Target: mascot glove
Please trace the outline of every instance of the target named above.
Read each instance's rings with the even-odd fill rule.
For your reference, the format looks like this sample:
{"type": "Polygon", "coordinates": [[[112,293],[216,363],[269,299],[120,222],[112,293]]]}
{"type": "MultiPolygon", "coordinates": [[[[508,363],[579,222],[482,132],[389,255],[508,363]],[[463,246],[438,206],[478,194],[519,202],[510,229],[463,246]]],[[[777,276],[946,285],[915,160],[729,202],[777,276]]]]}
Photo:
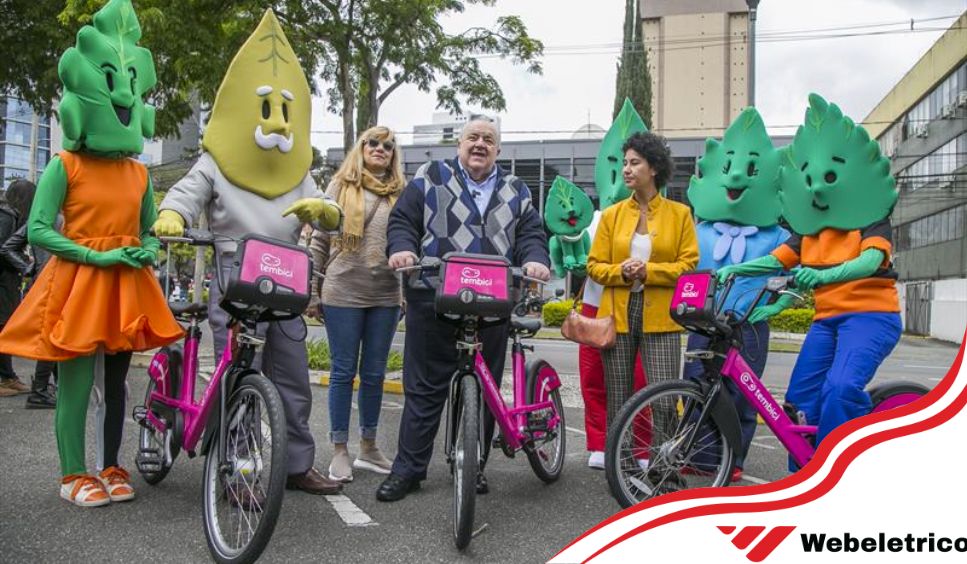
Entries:
{"type": "Polygon", "coordinates": [[[807,267],[804,267],[797,270],[795,274],[795,281],[797,288],[805,290],[810,290],[826,283],[825,282],[823,272],[819,270],[807,267]]]}
{"type": "Polygon", "coordinates": [[[720,284],[724,283],[727,278],[733,274],[737,275],[741,275],[741,269],[736,265],[728,265],[721,268],[716,271],[716,275],[718,283],[720,284]]]}
{"type": "Polygon", "coordinates": [[[297,201],[283,212],[282,216],[295,215],[302,223],[312,223],[318,221],[320,227],[326,230],[332,230],[338,228],[340,222],[341,214],[339,207],[331,202],[317,198],[304,198],[297,201]]]}
{"type": "Polygon", "coordinates": [[[779,313],[785,309],[784,304],[778,302],[773,304],[761,306],[754,309],[749,318],[747,323],[754,324],[760,321],[766,321],[779,313]]]}
{"type": "Polygon", "coordinates": [[[121,247],[113,250],[103,252],[95,251],[90,251],[86,258],[86,263],[101,268],[106,268],[119,265],[123,265],[135,268],[142,268],[141,262],[131,256],[132,251],[140,251],[141,249],[134,247],[121,247]]]}
{"type": "Polygon", "coordinates": [[[179,237],[184,234],[185,226],[185,222],[181,215],[172,210],[161,210],[158,218],[153,225],[152,229],[157,236],[164,237],[179,237]]]}
{"type": "Polygon", "coordinates": [[[128,256],[139,262],[139,264],[143,266],[152,265],[156,263],[158,257],[157,252],[148,248],[143,247],[139,248],[132,248],[127,252],[128,256]]]}

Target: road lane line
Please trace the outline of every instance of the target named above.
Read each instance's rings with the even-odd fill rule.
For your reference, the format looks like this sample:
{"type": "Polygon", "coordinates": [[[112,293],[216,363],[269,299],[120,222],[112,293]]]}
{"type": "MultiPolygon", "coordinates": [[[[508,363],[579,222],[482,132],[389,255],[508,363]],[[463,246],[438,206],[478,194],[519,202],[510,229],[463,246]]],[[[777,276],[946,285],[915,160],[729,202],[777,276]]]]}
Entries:
{"type": "Polygon", "coordinates": [[[743,474],[742,480],[750,482],[756,484],[767,484],[772,482],[763,479],[748,475],[749,474],[743,474]]]}
{"type": "Polygon", "coordinates": [[[952,367],[948,366],[942,366],[920,365],[910,365],[904,364],[903,367],[906,368],[930,369],[943,370],[948,370],[952,367]]]}
{"type": "Polygon", "coordinates": [[[566,427],[567,430],[579,435],[586,436],[586,432],[570,427],[566,427]]]}
{"type": "Polygon", "coordinates": [[[345,524],[349,526],[373,526],[379,524],[357,506],[345,495],[339,494],[337,495],[325,495],[326,500],[331,504],[345,524]]]}
{"type": "Polygon", "coordinates": [[[751,444],[760,448],[771,450],[776,450],[777,447],[760,443],[753,441],[751,444]]]}

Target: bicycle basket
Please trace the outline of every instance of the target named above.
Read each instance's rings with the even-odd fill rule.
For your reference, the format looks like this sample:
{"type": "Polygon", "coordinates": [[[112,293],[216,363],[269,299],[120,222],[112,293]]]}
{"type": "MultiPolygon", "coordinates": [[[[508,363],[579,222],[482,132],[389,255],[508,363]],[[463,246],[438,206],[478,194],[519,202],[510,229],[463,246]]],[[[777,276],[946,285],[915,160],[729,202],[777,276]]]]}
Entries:
{"type": "Polygon", "coordinates": [[[442,260],[440,271],[441,281],[436,293],[435,304],[437,314],[462,315],[472,315],[487,317],[509,318],[515,302],[512,281],[511,264],[505,257],[465,253],[448,253],[442,260]]]}
{"type": "Polygon", "coordinates": [[[671,317],[679,324],[691,331],[699,331],[715,323],[715,295],[716,283],[714,271],[708,270],[702,270],[685,273],[679,277],[673,296],[670,309],[671,317]]]}
{"type": "Polygon", "coordinates": [[[231,273],[220,306],[233,317],[256,321],[276,321],[296,318],[304,312],[310,300],[310,279],[312,271],[311,257],[304,248],[274,239],[248,234],[240,241],[231,266],[231,273]]]}

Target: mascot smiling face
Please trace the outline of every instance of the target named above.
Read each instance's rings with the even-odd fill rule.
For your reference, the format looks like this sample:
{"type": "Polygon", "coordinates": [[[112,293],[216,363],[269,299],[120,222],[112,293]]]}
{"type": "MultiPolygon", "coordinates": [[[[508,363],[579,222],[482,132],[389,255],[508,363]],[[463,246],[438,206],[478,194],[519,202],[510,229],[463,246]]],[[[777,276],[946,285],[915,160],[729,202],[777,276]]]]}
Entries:
{"type": "Polygon", "coordinates": [[[303,71],[274,14],[268,9],[258,27],[236,54],[219,89],[203,139],[203,146],[212,156],[227,179],[240,188],[273,199],[292,190],[304,179],[311,165],[312,153],[310,141],[311,99],[309,86],[303,71]]]}
{"type": "Polygon", "coordinates": [[[687,194],[698,218],[705,221],[722,221],[736,224],[764,227],[776,224],[781,211],[778,193],[779,153],[773,147],[761,117],[754,107],[745,109],[728,128],[721,143],[710,137],[706,143],[706,151],[698,163],[698,174],[691,177],[687,194]]]}
{"type": "Polygon", "coordinates": [[[799,127],[792,143],[784,153],[780,175],[780,197],[783,208],[783,215],[795,232],[804,235],[813,235],[825,228],[851,230],[864,228],[890,215],[898,197],[894,178],[890,173],[890,163],[881,153],[878,143],[870,138],[867,132],[843,114],[837,106],[829,103],[817,94],[810,94],[804,124],[799,127]]]}

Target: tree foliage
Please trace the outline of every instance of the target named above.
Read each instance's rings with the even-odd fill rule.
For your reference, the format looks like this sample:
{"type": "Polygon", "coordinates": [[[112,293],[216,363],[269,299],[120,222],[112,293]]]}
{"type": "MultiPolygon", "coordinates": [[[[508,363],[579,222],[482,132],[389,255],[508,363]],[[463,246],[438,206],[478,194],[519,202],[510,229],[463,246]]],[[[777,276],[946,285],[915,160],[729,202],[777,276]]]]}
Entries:
{"type": "Polygon", "coordinates": [[[652,95],[651,82],[644,42],[641,32],[641,20],[638,0],[626,0],[626,4],[623,39],[623,44],[620,61],[617,66],[616,89],[613,112],[613,119],[618,117],[626,98],[631,100],[633,106],[648,127],[652,127],[651,101],[652,95]]]}
{"type": "MultiPolygon", "coordinates": [[[[464,102],[500,112],[507,107],[499,82],[482,68],[478,56],[495,54],[540,74],[543,43],[531,37],[519,16],[507,15],[457,33],[448,33],[439,22],[443,17],[464,11],[468,5],[494,6],[495,0],[137,0],[135,7],[144,32],[141,44],[153,52],[159,81],[149,100],[158,108],[157,135],[176,135],[179,124],[190,116],[193,99],[210,106],[232,57],[258,23],[265,8],[273,8],[309,77],[320,78],[328,98],[328,110],[343,116],[344,143],[351,146],[357,132],[378,122],[381,105],[402,85],[411,84],[425,92],[435,91],[439,108],[460,113],[464,102]]],[[[73,43],[75,31],[104,4],[103,0],[0,0],[0,14],[5,22],[17,22],[0,35],[0,49],[7,55],[0,60],[0,88],[23,98],[37,108],[48,111],[60,88],[55,67],[60,54],[73,43]]],[[[319,83],[309,80],[318,94],[319,83]]]]}

